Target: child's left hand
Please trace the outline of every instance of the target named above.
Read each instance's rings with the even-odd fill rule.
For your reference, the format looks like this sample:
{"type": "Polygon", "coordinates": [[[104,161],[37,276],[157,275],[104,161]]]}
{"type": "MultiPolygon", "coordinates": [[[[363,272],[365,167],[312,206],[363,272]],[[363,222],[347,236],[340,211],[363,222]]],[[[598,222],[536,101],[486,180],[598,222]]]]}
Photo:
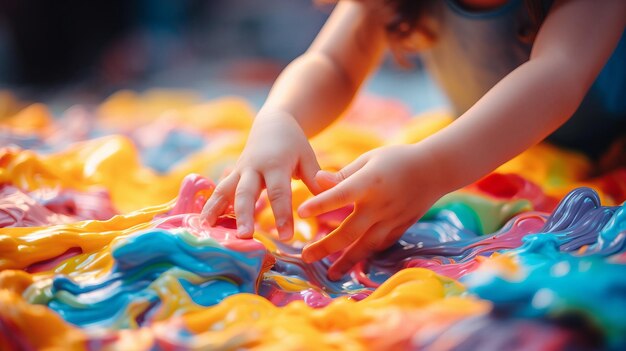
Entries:
{"type": "Polygon", "coordinates": [[[366,153],[337,173],[321,171],[316,175],[317,182],[324,188],[329,189],[306,201],[297,209],[300,217],[311,217],[354,203],[355,207],[352,213],[337,229],[318,241],[311,244],[304,249],[302,255],[303,260],[310,263],[321,259],[333,253],[346,249],[328,270],[329,279],[337,280],[357,263],[374,252],[382,250],[390,246],[448,190],[445,180],[440,175],[441,166],[437,162],[436,157],[426,149],[418,145],[400,145],[380,148],[366,153]]]}

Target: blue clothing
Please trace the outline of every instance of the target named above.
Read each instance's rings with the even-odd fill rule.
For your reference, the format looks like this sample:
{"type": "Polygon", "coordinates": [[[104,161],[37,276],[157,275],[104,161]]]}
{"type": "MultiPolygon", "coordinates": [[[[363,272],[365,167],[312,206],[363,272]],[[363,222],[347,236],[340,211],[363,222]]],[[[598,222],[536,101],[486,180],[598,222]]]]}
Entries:
{"type": "MultiPolygon", "coordinates": [[[[532,44],[522,36],[531,29],[531,22],[523,0],[511,0],[496,9],[487,11],[474,11],[463,8],[456,0],[433,1],[432,7],[433,15],[439,25],[435,32],[437,40],[432,48],[423,53],[424,64],[447,94],[457,114],[461,114],[468,109],[499,81],[510,72],[529,59],[532,44]]],[[[618,46],[589,91],[578,110],[567,123],[549,137],[549,140],[563,146],[580,150],[593,157],[599,156],[616,139],[626,135],[626,35],[623,34],[618,46]]]]}

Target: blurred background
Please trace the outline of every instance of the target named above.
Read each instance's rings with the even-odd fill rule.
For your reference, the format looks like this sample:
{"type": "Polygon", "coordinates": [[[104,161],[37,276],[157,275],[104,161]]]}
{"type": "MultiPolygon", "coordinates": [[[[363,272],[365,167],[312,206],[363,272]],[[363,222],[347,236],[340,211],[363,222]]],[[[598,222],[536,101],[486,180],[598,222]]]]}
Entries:
{"type": "MultiPolygon", "coordinates": [[[[311,0],[176,0],[110,0],[102,1],[66,0],[52,1],[30,0],[0,0],[0,89],[10,90],[21,99],[46,103],[54,110],[63,110],[74,104],[97,104],[115,91],[129,89],[141,92],[151,88],[167,88],[192,90],[207,99],[228,95],[244,96],[257,108],[262,104],[274,79],[290,61],[306,50],[332,10],[332,5],[320,5],[311,0]]],[[[417,57],[413,69],[402,69],[389,57],[378,72],[365,84],[365,92],[400,100],[414,113],[445,105],[445,99],[423,70],[417,57]]]]}

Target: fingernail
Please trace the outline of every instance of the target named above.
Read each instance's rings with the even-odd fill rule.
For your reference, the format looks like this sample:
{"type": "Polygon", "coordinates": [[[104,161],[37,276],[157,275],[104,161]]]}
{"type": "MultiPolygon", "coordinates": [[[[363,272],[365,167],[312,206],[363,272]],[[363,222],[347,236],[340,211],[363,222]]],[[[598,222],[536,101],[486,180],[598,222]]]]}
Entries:
{"type": "Polygon", "coordinates": [[[279,240],[284,241],[290,239],[292,236],[288,228],[280,228],[279,226],[279,240]]]}
{"type": "Polygon", "coordinates": [[[287,226],[287,222],[285,220],[281,220],[276,223],[276,228],[277,226],[279,240],[283,241],[288,239],[292,236],[290,232],[290,228],[287,226]]]}
{"type": "Polygon", "coordinates": [[[298,215],[305,218],[309,216],[310,216],[310,211],[305,207],[303,208],[302,204],[297,210],[298,215]]]}
{"type": "Polygon", "coordinates": [[[237,233],[239,237],[247,235],[249,232],[249,228],[247,224],[242,224],[237,226],[237,233]]]}
{"type": "Polygon", "coordinates": [[[301,255],[302,260],[306,263],[311,263],[313,262],[313,258],[311,254],[306,251],[303,251],[301,255]]]}

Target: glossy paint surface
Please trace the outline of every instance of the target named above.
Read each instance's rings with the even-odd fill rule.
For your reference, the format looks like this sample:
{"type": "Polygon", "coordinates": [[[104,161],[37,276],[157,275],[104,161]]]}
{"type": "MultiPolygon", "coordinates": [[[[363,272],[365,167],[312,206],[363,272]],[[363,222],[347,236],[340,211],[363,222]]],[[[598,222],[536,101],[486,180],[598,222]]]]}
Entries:
{"type": "MultiPolygon", "coordinates": [[[[286,244],[277,240],[270,206],[263,195],[257,204],[254,240],[237,239],[234,216],[223,216],[214,228],[201,221],[198,215],[220,176],[232,166],[243,146],[254,112],[237,98],[203,102],[179,93],[153,92],[142,95],[122,91],[91,111],[77,106],[60,116],[52,116],[43,105],[31,105],[0,119],[0,350],[56,348],[69,350],[122,349],[148,350],[225,349],[292,350],[311,349],[353,350],[472,349],[621,349],[626,346],[626,168],[588,178],[591,165],[584,157],[543,144],[534,147],[476,183],[443,197],[390,248],[360,263],[339,281],[330,281],[325,274],[335,255],[309,265],[300,260],[303,245],[332,231],[352,210],[348,207],[311,219],[295,218],[295,238],[286,244]]],[[[378,99],[312,140],[322,168],[337,169],[373,147],[403,142],[416,142],[451,123],[446,114],[436,113],[410,118],[403,116],[390,120],[362,112],[385,110],[385,100],[378,99]]],[[[301,182],[293,180],[294,209],[310,195],[301,182]]]]}

